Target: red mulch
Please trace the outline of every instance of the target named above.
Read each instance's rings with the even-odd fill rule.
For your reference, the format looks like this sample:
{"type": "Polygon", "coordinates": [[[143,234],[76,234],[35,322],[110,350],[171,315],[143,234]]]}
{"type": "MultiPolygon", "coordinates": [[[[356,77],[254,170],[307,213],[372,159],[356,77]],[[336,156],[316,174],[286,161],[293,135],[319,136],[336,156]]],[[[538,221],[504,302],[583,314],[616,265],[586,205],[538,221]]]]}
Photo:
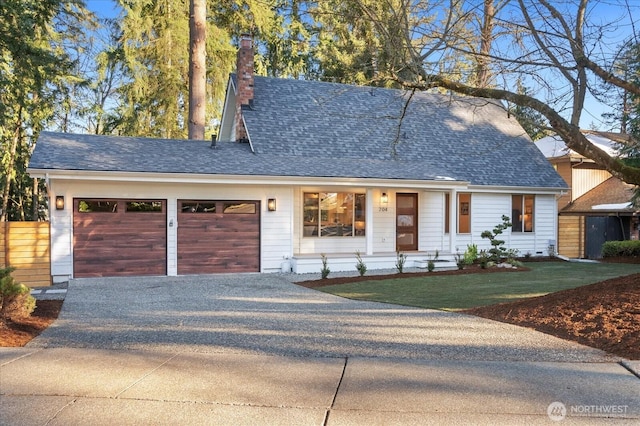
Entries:
{"type": "Polygon", "coordinates": [[[640,273],[616,278],[593,284],[520,301],[470,309],[464,312],[469,314],[530,328],[565,339],[575,341],[629,359],[640,360],[640,273]]]}
{"type": "Polygon", "coordinates": [[[48,327],[58,316],[62,306],[63,300],[40,300],[36,302],[36,308],[30,317],[23,318],[8,322],[5,327],[0,326],[0,347],[22,347],[48,327]]]}

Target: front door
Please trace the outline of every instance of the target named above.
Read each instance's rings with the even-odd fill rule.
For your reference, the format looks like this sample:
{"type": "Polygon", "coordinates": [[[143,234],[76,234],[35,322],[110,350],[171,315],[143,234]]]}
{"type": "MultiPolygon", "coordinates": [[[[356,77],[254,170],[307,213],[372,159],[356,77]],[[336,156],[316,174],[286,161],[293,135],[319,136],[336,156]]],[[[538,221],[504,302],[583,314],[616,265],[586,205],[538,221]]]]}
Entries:
{"type": "Polygon", "coordinates": [[[396,193],[396,251],[414,251],[418,250],[418,213],[417,209],[418,203],[418,195],[415,193],[396,193]]]}

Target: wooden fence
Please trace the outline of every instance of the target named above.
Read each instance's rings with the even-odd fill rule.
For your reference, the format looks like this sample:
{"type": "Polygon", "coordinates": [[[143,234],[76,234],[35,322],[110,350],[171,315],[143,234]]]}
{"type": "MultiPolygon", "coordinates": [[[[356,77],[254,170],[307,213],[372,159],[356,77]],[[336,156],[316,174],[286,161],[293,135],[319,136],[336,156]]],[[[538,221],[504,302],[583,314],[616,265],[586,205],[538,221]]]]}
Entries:
{"type": "Polygon", "coordinates": [[[30,287],[45,286],[51,285],[50,247],[50,229],[49,222],[0,222],[0,267],[12,266],[16,268],[12,275],[17,281],[30,287]]]}

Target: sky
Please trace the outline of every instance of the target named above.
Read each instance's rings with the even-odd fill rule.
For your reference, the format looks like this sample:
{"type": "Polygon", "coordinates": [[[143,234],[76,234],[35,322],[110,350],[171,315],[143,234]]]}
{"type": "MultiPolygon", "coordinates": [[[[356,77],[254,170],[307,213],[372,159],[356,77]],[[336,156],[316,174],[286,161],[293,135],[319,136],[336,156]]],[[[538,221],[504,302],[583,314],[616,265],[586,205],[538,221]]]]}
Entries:
{"type": "Polygon", "coordinates": [[[89,10],[93,12],[99,17],[116,17],[121,10],[114,0],[85,0],[86,5],[89,10]]]}
{"type": "MultiPolygon", "coordinates": [[[[585,129],[590,129],[595,126],[597,130],[608,130],[602,120],[601,115],[605,112],[610,112],[610,108],[600,103],[588,94],[581,118],[581,127],[585,129]]],[[[85,0],[88,9],[95,13],[99,18],[106,17],[117,17],[121,10],[114,0],[85,0]]],[[[624,15],[625,11],[611,5],[612,1],[601,0],[594,3],[593,15],[598,17],[604,22],[615,20],[624,15]]],[[[622,24],[617,32],[610,32],[604,35],[607,41],[606,45],[614,50],[620,43],[630,32],[630,26],[622,24]]],[[[632,6],[636,1],[640,4],[640,0],[631,0],[632,6]]],[[[640,7],[634,13],[640,14],[640,7]]]]}

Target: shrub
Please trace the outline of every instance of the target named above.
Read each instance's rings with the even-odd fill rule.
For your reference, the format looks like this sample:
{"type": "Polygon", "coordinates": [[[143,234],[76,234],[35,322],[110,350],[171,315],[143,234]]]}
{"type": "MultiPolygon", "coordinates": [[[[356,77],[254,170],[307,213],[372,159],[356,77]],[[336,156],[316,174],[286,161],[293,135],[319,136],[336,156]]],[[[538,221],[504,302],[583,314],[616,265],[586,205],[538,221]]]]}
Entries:
{"type": "Polygon", "coordinates": [[[427,267],[428,265],[428,271],[431,272],[435,269],[435,261],[437,261],[439,257],[439,251],[435,249],[435,253],[432,257],[432,255],[428,255],[428,262],[427,267]]]}
{"type": "Polygon", "coordinates": [[[356,257],[357,261],[356,268],[361,276],[364,276],[367,270],[367,267],[363,260],[359,251],[356,251],[356,257]]]}
{"type": "Polygon", "coordinates": [[[478,249],[476,244],[468,244],[466,251],[462,254],[456,252],[455,258],[458,269],[461,270],[465,268],[466,266],[474,264],[478,259],[478,249]]]}
{"type": "Polygon", "coordinates": [[[501,224],[496,225],[492,231],[487,230],[481,233],[481,238],[488,238],[492,247],[488,250],[489,260],[495,263],[499,263],[501,259],[507,257],[507,251],[504,247],[505,241],[497,238],[504,230],[512,226],[509,216],[503,215],[501,224]]]}
{"type": "Polygon", "coordinates": [[[328,266],[328,260],[325,254],[321,254],[322,264],[321,275],[322,279],[326,279],[328,276],[330,272],[330,270],[328,266]]]}
{"type": "Polygon", "coordinates": [[[427,266],[428,272],[432,272],[435,268],[435,262],[429,258],[427,266]]]}
{"type": "Polygon", "coordinates": [[[407,258],[407,255],[402,253],[398,251],[397,254],[397,260],[395,266],[399,273],[403,273],[404,266],[407,258]]]}
{"type": "Polygon", "coordinates": [[[0,268],[0,324],[4,324],[8,319],[15,318],[20,318],[29,316],[35,308],[35,300],[30,294],[30,289],[26,286],[15,281],[11,274],[16,268],[11,267],[6,268],[0,268]]]}
{"type": "Polygon", "coordinates": [[[490,266],[491,262],[489,253],[485,250],[481,250],[479,253],[478,257],[478,261],[482,269],[485,269],[490,266]]]}
{"type": "Polygon", "coordinates": [[[478,248],[476,244],[469,244],[464,254],[464,259],[463,257],[464,262],[468,265],[470,265],[474,263],[478,260],[478,248]]]}
{"type": "Polygon", "coordinates": [[[611,257],[640,257],[640,240],[627,240],[625,241],[608,241],[603,244],[602,249],[602,255],[604,258],[611,257]]]}

